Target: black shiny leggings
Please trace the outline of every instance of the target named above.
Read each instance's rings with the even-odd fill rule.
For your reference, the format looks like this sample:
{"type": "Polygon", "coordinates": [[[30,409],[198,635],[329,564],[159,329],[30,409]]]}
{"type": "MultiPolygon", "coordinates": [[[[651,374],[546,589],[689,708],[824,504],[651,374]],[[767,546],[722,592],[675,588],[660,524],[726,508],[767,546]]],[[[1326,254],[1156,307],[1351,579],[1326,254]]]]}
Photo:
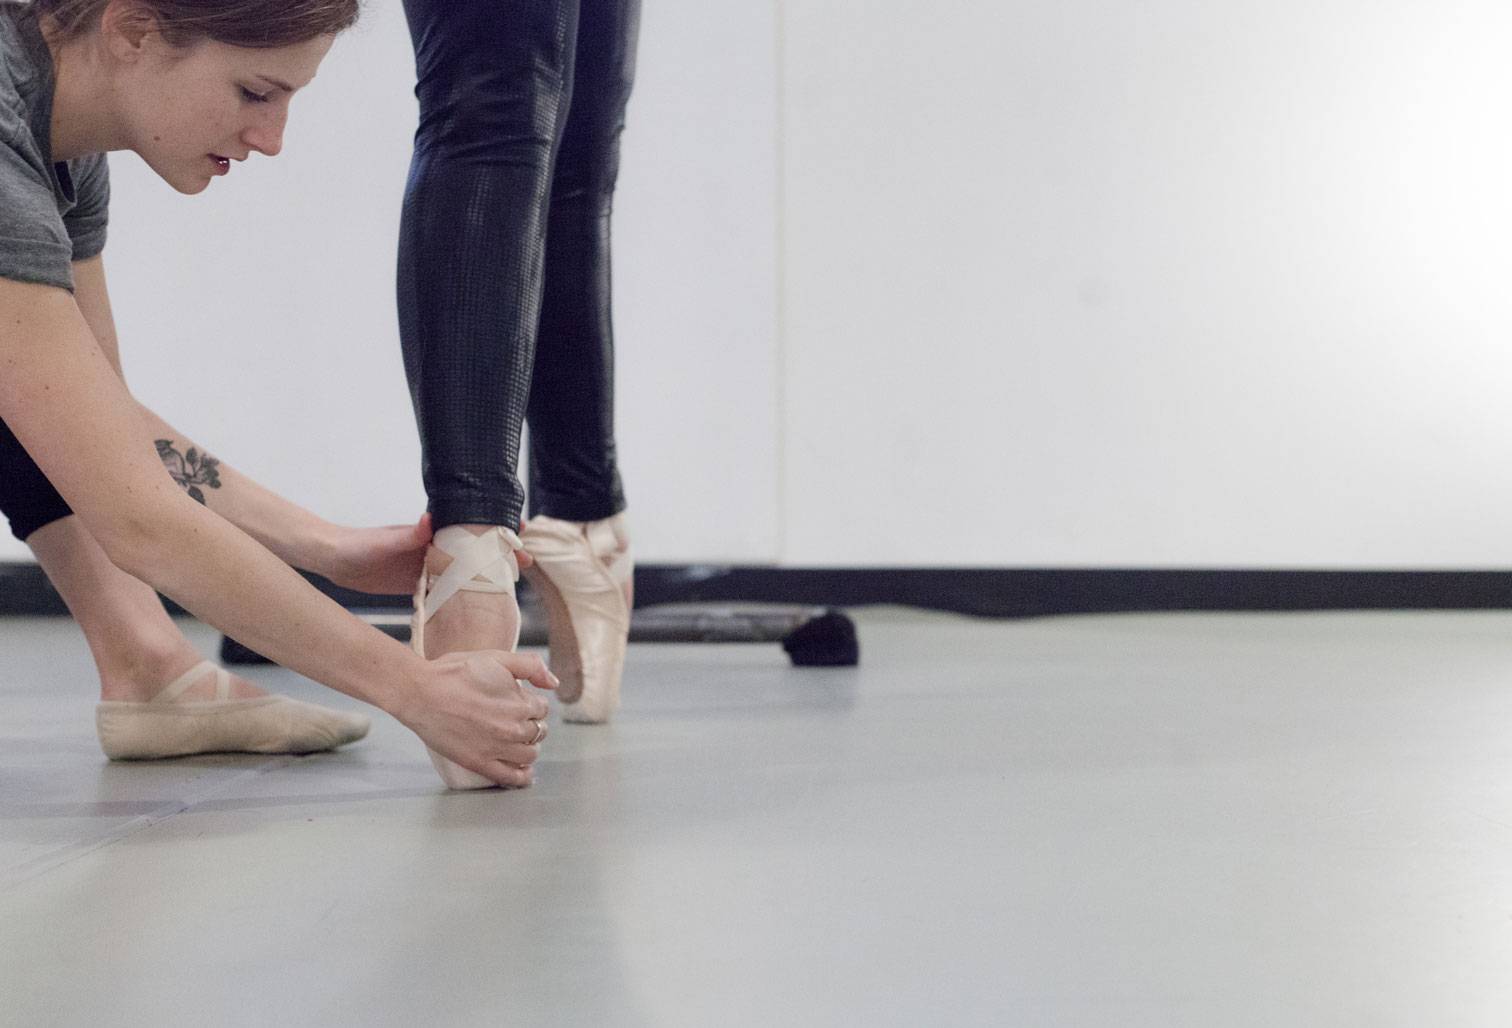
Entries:
{"type": "Polygon", "coordinates": [[[524,489],[517,472],[522,422],[530,425],[531,510],[576,522],[602,519],[625,508],[613,434],[613,346],[611,322],[610,219],[625,111],[632,86],[639,0],[403,0],[416,56],[420,118],[401,219],[397,294],[405,367],[421,439],[423,477],[435,528],[462,523],[516,525],[523,509],[524,489]]]}

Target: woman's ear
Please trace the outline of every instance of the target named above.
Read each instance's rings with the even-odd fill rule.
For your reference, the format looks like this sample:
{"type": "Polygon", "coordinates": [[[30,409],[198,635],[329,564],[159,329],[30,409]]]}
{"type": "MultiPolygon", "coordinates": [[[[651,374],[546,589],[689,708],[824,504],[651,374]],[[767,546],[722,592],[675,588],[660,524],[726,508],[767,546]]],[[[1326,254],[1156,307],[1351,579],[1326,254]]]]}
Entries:
{"type": "Polygon", "coordinates": [[[102,40],[113,55],[119,59],[129,61],[139,60],[145,53],[149,42],[161,36],[158,20],[150,9],[136,0],[109,0],[101,14],[100,29],[102,40]]]}

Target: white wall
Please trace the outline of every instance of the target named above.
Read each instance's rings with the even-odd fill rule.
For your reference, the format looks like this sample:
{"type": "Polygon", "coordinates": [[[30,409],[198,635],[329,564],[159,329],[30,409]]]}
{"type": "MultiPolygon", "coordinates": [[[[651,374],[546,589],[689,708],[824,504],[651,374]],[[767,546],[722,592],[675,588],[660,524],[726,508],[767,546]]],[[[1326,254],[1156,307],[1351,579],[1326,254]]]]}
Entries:
{"type": "Polygon", "coordinates": [[[1512,16],[1504,3],[1331,0],[956,2],[827,0],[783,5],[784,559],[798,564],[890,561],[930,564],[1317,566],[1504,566],[1511,563],[1512,313],[1507,286],[1511,152],[1506,125],[1512,16]]]}
{"type": "MultiPolygon", "coordinates": [[[[647,3],[616,224],[622,454],[644,560],[862,564],[1122,566],[1501,567],[1512,564],[1512,477],[1502,473],[1512,434],[1512,302],[1507,289],[1512,151],[1506,131],[1512,13],[1486,0],[1151,1],[1145,4],[811,0],[750,4],[647,3]]],[[[198,199],[176,197],[129,156],[115,160],[115,227],[108,258],[132,385],[222,456],[324,513],[358,522],[404,520],[423,505],[392,310],[392,255],[413,110],[408,49],[396,0],[375,0],[365,25],[339,45],[296,112],[284,157],[244,164],[198,199]]]]}

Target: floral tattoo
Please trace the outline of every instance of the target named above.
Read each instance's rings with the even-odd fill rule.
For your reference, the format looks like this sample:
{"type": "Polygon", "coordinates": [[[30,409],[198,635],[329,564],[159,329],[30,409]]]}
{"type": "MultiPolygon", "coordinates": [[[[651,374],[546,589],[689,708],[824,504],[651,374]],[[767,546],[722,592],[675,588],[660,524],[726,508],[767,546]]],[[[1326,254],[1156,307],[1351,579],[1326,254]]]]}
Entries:
{"type": "Polygon", "coordinates": [[[205,506],[207,501],[199,486],[215,489],[221,488],[218,467],[220,462],[206,453],[202,453],[192,446],[185,454],[180,454],[170,439],[157,439],[155,443],[158,454],[174,481],[186,488],[191,498],[205,506]]]}

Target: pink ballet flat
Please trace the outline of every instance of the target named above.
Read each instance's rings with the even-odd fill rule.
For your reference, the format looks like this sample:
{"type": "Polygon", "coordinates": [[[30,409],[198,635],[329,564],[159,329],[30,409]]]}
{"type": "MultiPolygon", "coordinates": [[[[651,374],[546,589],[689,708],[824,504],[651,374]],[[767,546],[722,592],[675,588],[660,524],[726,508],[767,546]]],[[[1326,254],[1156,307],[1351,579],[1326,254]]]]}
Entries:
{"type": "Polygon", "coordinates": [[[230,674],[208,659],[189,669],[148,701],[101,701],[96,708],[97,731],[104,754],[111,760],[157,759],[221,752],[304,754],[329,750],[364,737],[371,728],[368,716],[340,711],[275,695],[230,700],[230,674]],[[177,701],[177,697],[210,673],[216,676],[216,699],[177,701]]]}

